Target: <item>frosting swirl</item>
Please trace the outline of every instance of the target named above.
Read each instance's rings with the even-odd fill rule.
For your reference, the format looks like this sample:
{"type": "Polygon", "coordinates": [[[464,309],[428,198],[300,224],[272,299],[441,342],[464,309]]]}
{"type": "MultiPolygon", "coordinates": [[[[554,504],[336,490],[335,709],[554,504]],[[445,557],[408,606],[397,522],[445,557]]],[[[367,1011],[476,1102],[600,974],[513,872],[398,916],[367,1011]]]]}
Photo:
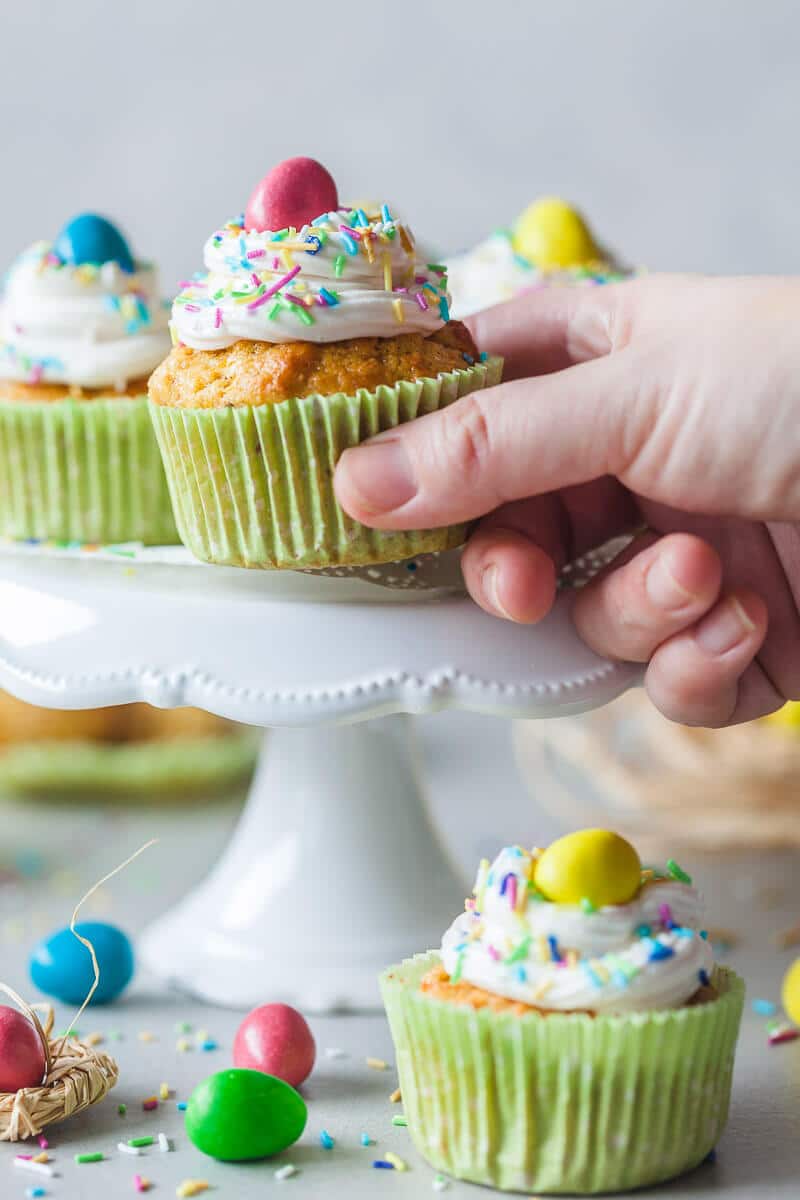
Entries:
{"type": "Polygon", "coordinates": [[[565,1011],[624,1012],[681,1006],[706,980],[713,966],[712,948],[700,931],[701,899],[694,887],[672,880],[648,879],[631,902],[588,912],[576,906],[546,902],[530,884],[536,857],[517,846],[503,849],[490,867],[485,859],[478,871],[474,895],[442,939],[442,961],[453,982],[463,980],[488,991],[543,1009],[565,1011]]]}
{"type": "Polygon", "coordinates": [[[322,215],[298,230],[246,231],[242,219],[230,222],[211,236],[203,248],[206,271],[187,283],[172,304],[172,338],[194,349],[211,350],[226,348],[241,339],[274,343],[301,341],[324,343],[356,337],[394,337],[401,333],[433,333],[450,319],[446,268],[418,260],[413,234],[383,206],[379,214],[345,208],[322,215]]]}
{"type": "Polygon", "coordinates": [[[70,265],[61,260],[48,242],[39,242],[21,255],[8,274],[0,322],[0,377],[32,383],[49,382],[89,388],[112,387],[122,391],[129,380],[148,375],[169,351],[168,316],[159,297],[157,272],[151,263],[135,263],[135,272],[126,272],[116,263],[70,265]]]}

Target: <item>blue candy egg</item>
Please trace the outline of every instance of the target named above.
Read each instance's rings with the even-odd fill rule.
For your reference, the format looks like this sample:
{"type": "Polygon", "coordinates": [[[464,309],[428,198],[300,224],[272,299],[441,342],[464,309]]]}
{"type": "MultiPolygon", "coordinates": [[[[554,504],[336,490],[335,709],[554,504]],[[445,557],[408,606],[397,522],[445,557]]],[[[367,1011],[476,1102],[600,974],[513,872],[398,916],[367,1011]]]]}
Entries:
{"type": "MultiPolygon", "coordinates": [[[[64,928],[43,939],[35,947],[30,958],[30,975],[35,986],[41,991],[63,1002],[77,1006],[83,1003],[93,983],[94,975],[89,951],[72,933],[69,928],[64,928]]],[[[114,1000],[130,982],[134,972],[134,957],[130,940],[119,928],[105,922],[81,922],[76,925],[77,931],[91,942],[94,947],[100,971],[100,983],[90,1003],[101,1004],[114,1000]]]]}
{"type": "Polygon", "coordinates": [[[63,227],[54,244],[54,252],[68,264],[76,266],[82,264],[100,264],[111,261],[118,263],[122,270],[132,273],[135,269],[133,257],[125,239],[117,227],[104,217],[90,213],[84,213],[74,218],[63,227]]]}

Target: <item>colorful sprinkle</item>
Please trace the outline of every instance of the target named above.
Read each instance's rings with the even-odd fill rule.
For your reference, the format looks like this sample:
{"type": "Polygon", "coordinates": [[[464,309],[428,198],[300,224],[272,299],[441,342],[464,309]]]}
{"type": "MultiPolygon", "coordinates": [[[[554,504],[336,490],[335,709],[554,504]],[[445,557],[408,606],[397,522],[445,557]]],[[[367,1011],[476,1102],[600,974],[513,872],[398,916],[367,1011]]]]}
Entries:
{"type": "Polygon", "coordinates": [[[332,1150],[335,1145],[335,1140],[327,1130],[323,1129],[320,1133],[319,1138],[322,1148],[326,1150],[332,1150]]]}
{"type": "Polygon", "coordinates": [[[681,868],[674,859],[668,859],[666,864],[667,870],[672,878],[687,885],[692,885],[692,877],[681,868]]]}

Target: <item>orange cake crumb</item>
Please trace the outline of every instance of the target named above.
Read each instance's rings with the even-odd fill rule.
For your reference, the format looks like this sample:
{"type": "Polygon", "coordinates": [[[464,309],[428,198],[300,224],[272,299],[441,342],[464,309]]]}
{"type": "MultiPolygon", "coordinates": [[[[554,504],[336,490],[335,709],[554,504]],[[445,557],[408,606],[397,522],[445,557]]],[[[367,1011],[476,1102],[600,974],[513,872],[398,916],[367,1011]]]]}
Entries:
{"type": "Polygon", "coordinates": [[[0,402],[53,402],[69,398],[86,401],[98,399],[130,398],[145,395],[147,391],[147,378],[140,378],[127,381],[124,391],[118,391],[113,387],[95,388],[83,388],[73,385],[54,383],[29,383],[8,379],[0,379],[0,402]]]}
{"type": "Polygon", "coordinates": [[[341,392],[351,394],[361,388],[373,391],[379,386],[428,377],[466,367],[465,354],[474,359],[478,354],[467,328],[459,322],[452,322],[432,335],[408,334],[390,338],[359,338],[320,344],[299,341],[280,344],[242,340],[223,350],[205,351],[177,345],[150,378],[149,391],[151,400],[160,405],[184,408],[240,407],[274,403],[311,394],[332,395],[341,392]]]}

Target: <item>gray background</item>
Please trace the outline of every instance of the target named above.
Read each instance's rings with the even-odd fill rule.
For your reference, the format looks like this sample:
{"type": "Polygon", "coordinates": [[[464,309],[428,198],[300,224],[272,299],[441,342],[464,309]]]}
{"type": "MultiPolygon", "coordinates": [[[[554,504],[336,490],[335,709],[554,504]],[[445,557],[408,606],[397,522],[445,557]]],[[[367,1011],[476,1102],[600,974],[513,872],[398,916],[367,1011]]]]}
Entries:
{"type": "Polygon", "coordinates": [[[241,209],[253,184],[278,159],[301,152],[319,157],[331,167],[344,196],[392,198],[424,238],[447,250],[465,245],[515,214],[540,192],[560,192],[585,208],[602,237],[632,261],[655,268],[719,271],[796,271],[800,268],[798,135],[800,6],[789,0],[580,0],[407,0],[364,5],[157,0],[126,5],[100,0],[4,0],[0,8],[0,109],[4,139],[0,180],[0,265],[33,239],[54,235],[65,218],[87,207],[118,217],[142,254],[162,261],[165,289],[198,264],[202,242],[215,224],[241,209]]]}

